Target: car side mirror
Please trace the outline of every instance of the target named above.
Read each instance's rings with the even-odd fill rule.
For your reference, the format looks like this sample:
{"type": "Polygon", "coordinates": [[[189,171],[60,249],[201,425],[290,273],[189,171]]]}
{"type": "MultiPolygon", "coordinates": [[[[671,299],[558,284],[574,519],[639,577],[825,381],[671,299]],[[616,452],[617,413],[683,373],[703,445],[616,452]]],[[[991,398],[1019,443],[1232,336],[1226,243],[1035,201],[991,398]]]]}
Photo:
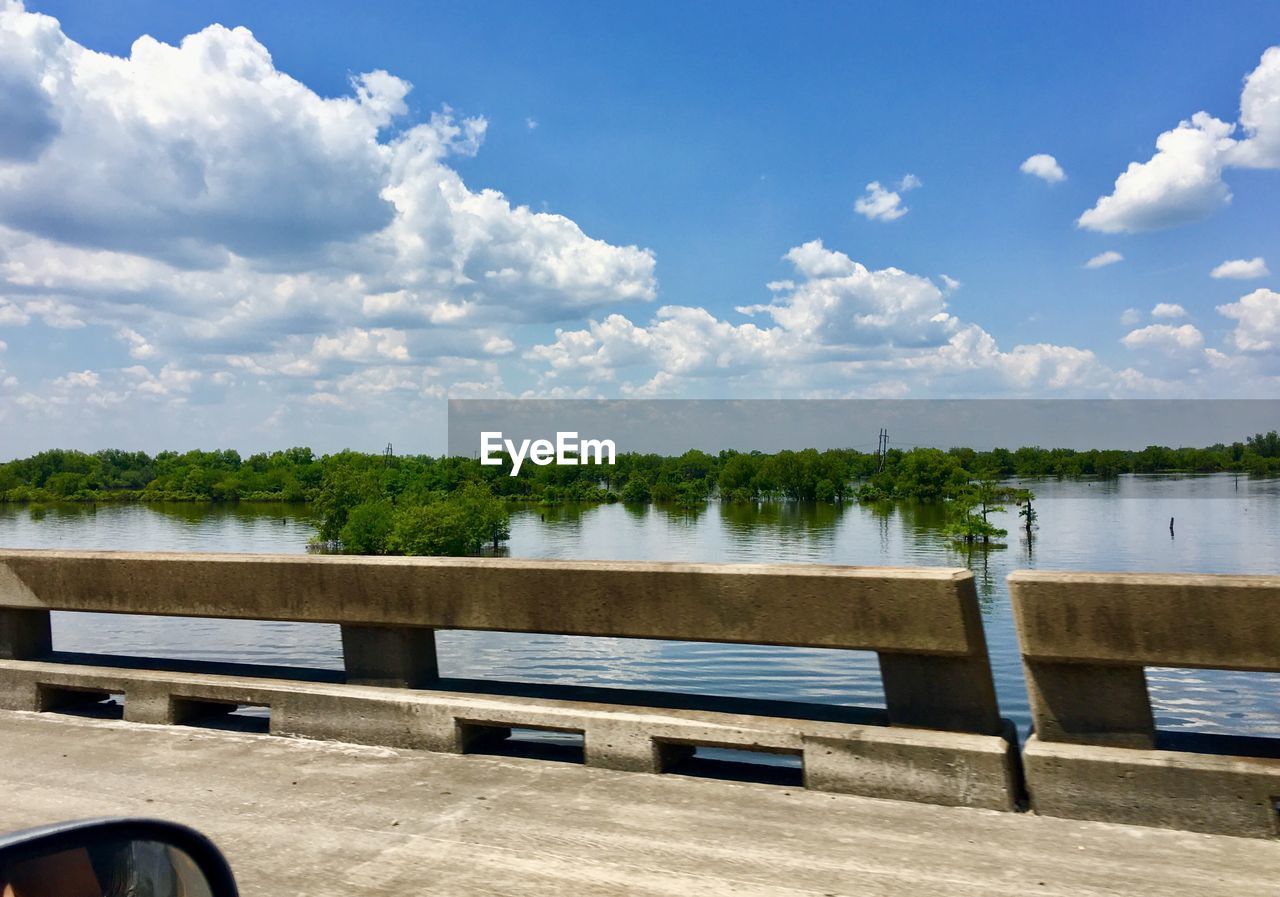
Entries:
{"type": "Polygon", "coordinates": [[[106,819],[63,823],[0,837],[0,897],[237,897],[237,888],[227,860],[210,840],[193,829],[173,823],[144,819],[106,819]]]}

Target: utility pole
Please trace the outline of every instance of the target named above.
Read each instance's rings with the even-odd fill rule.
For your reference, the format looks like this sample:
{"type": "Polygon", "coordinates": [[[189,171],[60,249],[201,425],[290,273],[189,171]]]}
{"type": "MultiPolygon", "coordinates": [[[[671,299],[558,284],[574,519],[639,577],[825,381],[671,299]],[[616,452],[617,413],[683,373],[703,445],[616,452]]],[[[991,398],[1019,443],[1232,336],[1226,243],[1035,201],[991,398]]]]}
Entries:
{"type": "Polygon", "coordinates": [[[878,436],[877,449],[877,453],[878,463],[877,472],[882,472],[885,464],[888,445],[888,434],[887,429],[881,428],[878,436]]]}
{"type": "Polygon", "coordinates": [[[394,455],[392,443],[389,442],[386,446],[383,453],[385,467],[389,467],[391,466],[394,455]]]}

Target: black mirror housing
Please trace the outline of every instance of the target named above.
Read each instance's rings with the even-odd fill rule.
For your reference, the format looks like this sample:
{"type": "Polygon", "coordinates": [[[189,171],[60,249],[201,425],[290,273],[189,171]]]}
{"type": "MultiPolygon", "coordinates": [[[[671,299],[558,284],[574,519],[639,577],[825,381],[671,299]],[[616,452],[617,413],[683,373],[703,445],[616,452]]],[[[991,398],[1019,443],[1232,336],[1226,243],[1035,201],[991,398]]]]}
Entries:
{"type": "Polygon", "coordinates": [[[0,836],[0,895],[7,897],[91,897],[142,892],[162,897],[239,897],[234,877],[222,852],[204,835],[187,826],[155,819],[118,818],[67,822],[0,836]]]}

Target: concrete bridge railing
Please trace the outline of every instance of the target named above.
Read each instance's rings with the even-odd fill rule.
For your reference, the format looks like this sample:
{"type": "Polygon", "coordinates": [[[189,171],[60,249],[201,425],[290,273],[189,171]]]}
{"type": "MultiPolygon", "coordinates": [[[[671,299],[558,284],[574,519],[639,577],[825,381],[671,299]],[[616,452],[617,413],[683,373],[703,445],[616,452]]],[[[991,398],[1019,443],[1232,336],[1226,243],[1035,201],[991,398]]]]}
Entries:
{"type": "Polygon", "coordinates": [[[1011,810],[1020,798],[1020,777],[1011,725],[1000,719],[973,578],[967,569],[903,569],[818,566],[571,562],[498,559],[375,558],[36,551],[4,551],[0,553],[0,708],[47,710],[79,693],[123,694],[126,720],[177,724],[214,706],[267,705],[272,733],[464,753],[517,727],[580,733],[588,765],[646,772],[665,772],[701,746],[751,749],[798,755],[807,787],[862,795],[1011,810]],[[887,709],[855,721],[458,691],[439,678],[434,633],[443,628],[867,650],[878,653],[887,709]],[[341,681],[299,681],[241,671],[184,671],[59,657],[51,651],[50,610],[331,623],[341,626],[345,673],[341,681]]]}
{"type": "Polygon", "coordinates": [[[1033,810],[1048,815],[1112,821],[1257,837],[1276,837],[1280,832],[1280,743],[1273,739],[1180,736],[1156,731],[1147,685],[1146,667],[1175,667],[1280,672],[1280,577],[1047,572],[1017,571],[1008,578],[1035,729],[1022,754],[1033,810]]]}

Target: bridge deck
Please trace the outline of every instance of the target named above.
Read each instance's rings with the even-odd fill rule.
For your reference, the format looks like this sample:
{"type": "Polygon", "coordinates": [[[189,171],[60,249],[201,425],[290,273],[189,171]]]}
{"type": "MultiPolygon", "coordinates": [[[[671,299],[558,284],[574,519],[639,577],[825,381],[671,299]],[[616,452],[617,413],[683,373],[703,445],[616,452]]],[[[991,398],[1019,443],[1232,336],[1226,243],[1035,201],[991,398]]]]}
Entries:
{"type": "Polygon", "coordinates": [[[209,833],[226,851],[248,897],[282,894],[352,897],[413,894],[470,895],[840,895],[911,897],[915,895],[1129,895],[1273,896],[1280,867],[1280,843],[832,795],[774,786],[610,772],[544,761],[410,752],[178,727],[161,727],[4,711],[0,715],[0,831],[71,818],[122,814],[158,816],[188,823],[209,833]]]}

